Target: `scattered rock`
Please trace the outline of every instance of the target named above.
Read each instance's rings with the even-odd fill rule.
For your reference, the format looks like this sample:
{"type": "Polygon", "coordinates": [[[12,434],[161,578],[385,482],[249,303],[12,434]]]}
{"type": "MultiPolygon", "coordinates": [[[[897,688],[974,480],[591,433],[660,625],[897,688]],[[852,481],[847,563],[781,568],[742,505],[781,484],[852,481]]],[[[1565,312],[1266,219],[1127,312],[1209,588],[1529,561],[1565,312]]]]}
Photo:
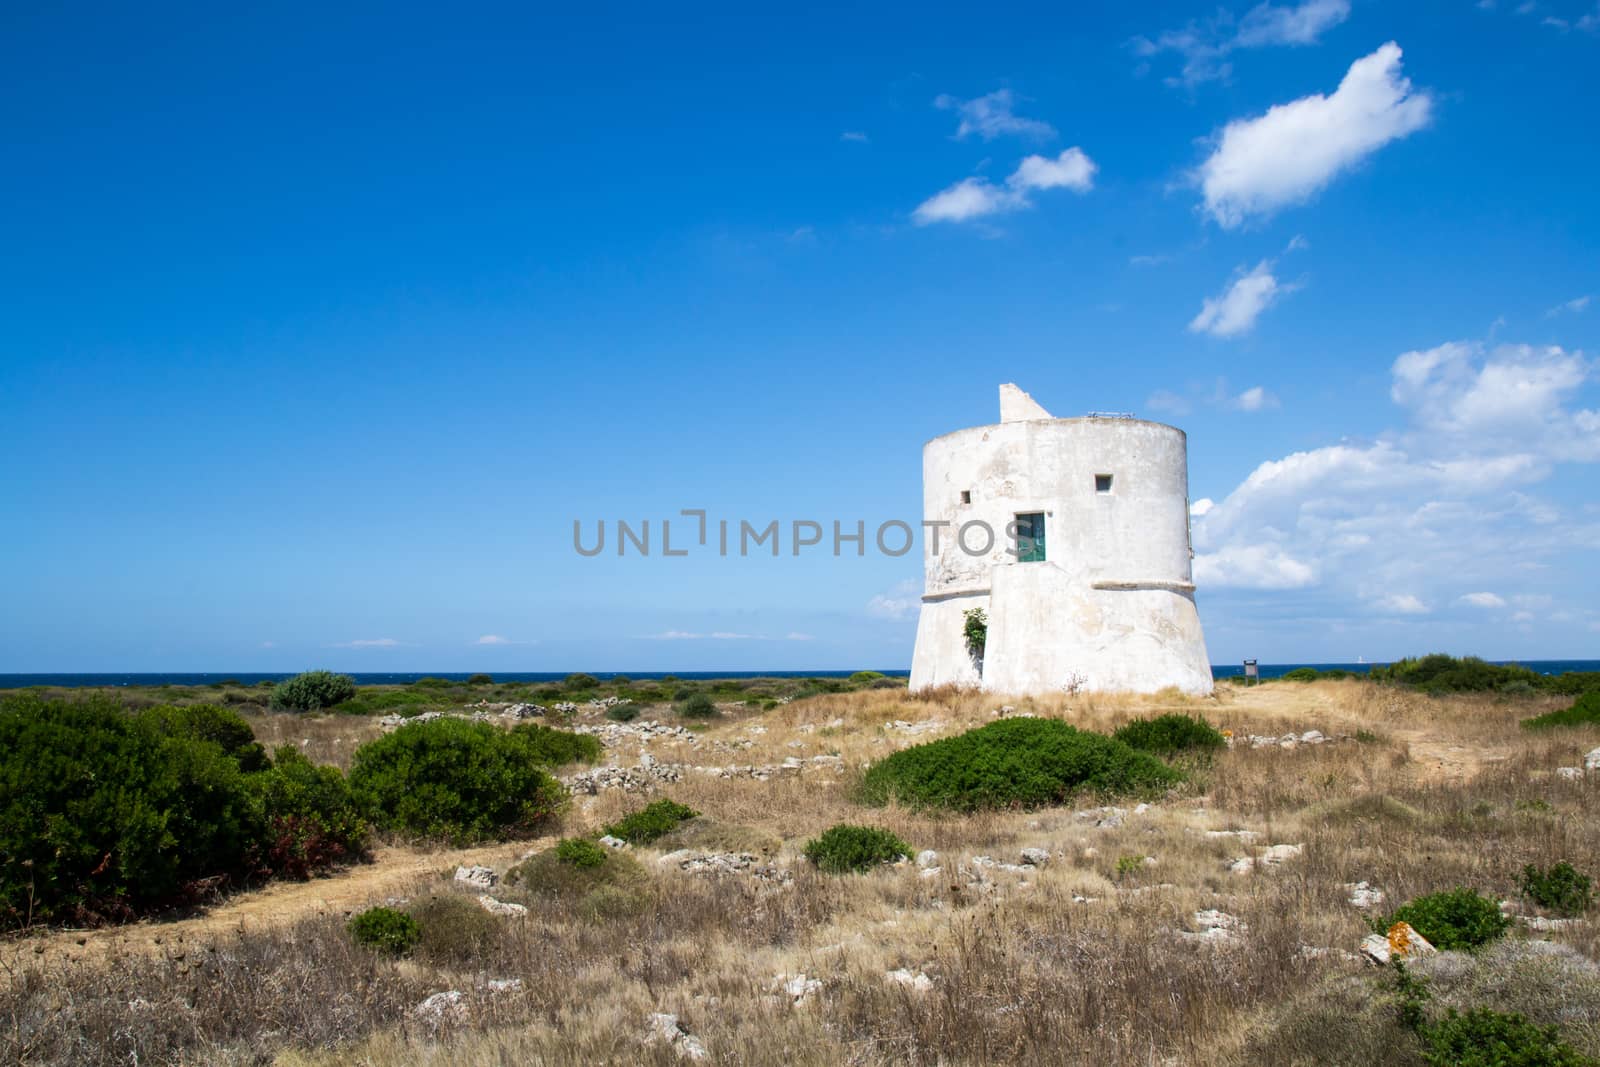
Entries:
{"type": "Polygon", "coordinates": [[[1540,932],[1556,932],[1577,925],[1581,920],[1573,918],[1547,918],[1539,916],[1525,916],[1520,919],[1529,929],[1540,932]]]}
{"type": "Polygon", "coordinates": [[[925,869],[936,868],[939,863],[939,857],[936,851],[930,849],[924,850],[917,855],[916,860],[918,867],[925,869]]]}
{"type": "Polygon", "coordinates": [[[1387,964],[1392,958],[1412,959],[1436,955],[1439,951],[1407,923],[1397,922],[1391,926],[1386,936],[1377,934],[1369,935],[1361,943],[1361,952],[1368,959],[1379,964],[1387,964]]]}
{"type": "Polygon", "coordinates": [[[774,992],[780,992],[789,998],[792,1003],[797,1005],[802,1003],[808,998],[820,992],[823,984],[820,980],[809,977],[803,972],[793,976],[781,975],[774,979],[774,992]]]}
{"type": "Polygon", "coordinates": [[[468,1015],[464,992],[455,990],[447,990],[429,996],[413,1008],[412,1013],[418,1019],[430,1025],[435,1026],[464,1022],[468,1015]]]}
{"type": "Polygon", "coordinates": [[[602,836],[598,839],[598,843],[602,846],[616,850],[621,850],[630,847],[626,841],[608,834],[602,836]]]}
{"type": "Polygon", "coordinates": [[[498,880],[498,875],[490,867],[476,866],[459,866],[454,873],[454,881],[472,888],[487,890],[494,887],[498,880]]]}
{"type": "Polygon", "coordinates": [[[683,1058],[697,1061],[707,1059],[708,1053],[703,1044],[683,1027],[676,1015],[667,1013],[652,1013],[647,1018],[646,1042],[659,1042],[669,1044],[683,1058]]]}
{"type": "Polygon", "coordinates": [[[1584,758],[1584,767],[1588,770],[1595,770],[1600,771],[1600,747],[1597,747],[1586,754],[1584,758]]]}
{"type": "Polygon", "coordinates": [[[523,905],[510,902],[502,902],[487,894],[477,896],[477,901],[482,908],[492,914],[508,917],[525,917],[529,910],[523,905]]]}
{"type": "Polygon", "coordinates": [[[1375,907],[1385,899],[1384,893],[1363,880],[1359,882],[1345,884],[1343,888],[1349,891],[1348,901],[1353,906],[1364,909],[1375,907]]]}
{"type": "Polygon", "coordinates": [[[1581,780],[1585,773],[1584,768],[1575,767],[1559,767],[1556,771],[1557,776],[1563,779],[1570,780],[1581,780]]]}
{"type": "Polygon", "coordinates": [[[1237,941],[1246,926],[1236,917],[1216,909],[1207,909],[1194,912],[1191,919],[1195,931],[1183,930],[1177,931],[1181,940],[1195,942],[1224,943],[1237,941]]]}
{"type": "Polygon", "coordinates": [[[523,988],[523,981],[519,977],[509,979],[489,979],[484,984],[484,988],[491,993],[505,993],[520,992],[523,988]]]}
{"type": "Polygon", "coordinates": [[[903,986],[916,993],[924,993],[930,991],[933,987],[933,980],[921,971],[915,972],[903,968],[886,972],[885,978],[893,983],[903,986]]]}
{"type": "Polygon", "coordinates": [[[790,872],[773,864],[763,863],[759,857],[750,853],[722,852],[707,852],[691,849],[682,849],[662,855],[657,862],[658,866],[669,869],[674,868],[688,873],[721,875],[728,874],[747,874],[768,881],[785,884],[793,879],[790,872]]]}
{"type": "Polygon", "coordinates": [[[1021,849],[1020,857],[1022,865],[1038,868],[1042,868],[1048,865],[1051,859],[1051,854],[1047,849],[1035,847],[1021,849]]]}

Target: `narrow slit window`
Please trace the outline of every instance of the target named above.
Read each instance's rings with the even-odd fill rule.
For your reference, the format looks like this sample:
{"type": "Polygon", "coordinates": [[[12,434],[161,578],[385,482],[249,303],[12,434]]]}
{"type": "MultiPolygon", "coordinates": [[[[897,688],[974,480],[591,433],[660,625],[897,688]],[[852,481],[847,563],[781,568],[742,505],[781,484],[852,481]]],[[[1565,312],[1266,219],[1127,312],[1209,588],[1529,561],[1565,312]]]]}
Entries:
{"type": "Polygon", "coordinates": [[[971,504],[972,500],[972,495],[970,490],[965,490],[960,493],[961,503],[965,505],[971,504]]]}
{"type": "Polygon", "coordinates": [[[1025,513],[1016,515],[1017,542],[1016,549],[1019,562],[1042,562],[1046,560],[1045,517],[1043,513],[1025,513]]]}
{"type": "Polygon", "coordinates": [[[1097,493],[1111,493],[1113,481],[1113,476],[1108,473],[1095,475],[1095,486],[1097,493]]]}

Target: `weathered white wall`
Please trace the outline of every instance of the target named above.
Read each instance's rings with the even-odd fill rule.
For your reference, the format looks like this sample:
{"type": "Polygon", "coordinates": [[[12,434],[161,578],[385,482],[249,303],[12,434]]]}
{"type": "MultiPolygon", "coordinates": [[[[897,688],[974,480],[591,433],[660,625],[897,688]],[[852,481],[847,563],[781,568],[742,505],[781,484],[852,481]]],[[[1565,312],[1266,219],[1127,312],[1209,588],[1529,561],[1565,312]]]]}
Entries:
{"type": "MultiPolygon", "coordinates": [[[[1088,689],[1152,691],[1172,685],[1191,693],[1210,693],[1213,683],[1191,585],[1185,435],[1174,427],[1134,419],[1028,417],[1032,410],[1015,399],[1005,407],[1015,420],[957,431],[929,442],[924,449],[924,519],[947,522],[937,554],[925,554],[925,591],[910,680],[913,689],[948,683],[979,684],[978,670],[965,649],[962,612],[981,605],[989,614],[989,635],[980,684],[987,690],[1021,693],[1057,690],[1080,679],[1088,689]],[[1004,532],[1019,512],[1046,513],[1046,562],[1019,563],[1004,532]],[[981,519],[997,532],[995,543],[981,556],[970,555],[953,542],[962,523],[981,519]],[[1111,492],[1097,493],[1095,477],[1113,475],[1111,492]]],[[[987,537],[972,527],[966,543],[981,550],[987,537]]]]}

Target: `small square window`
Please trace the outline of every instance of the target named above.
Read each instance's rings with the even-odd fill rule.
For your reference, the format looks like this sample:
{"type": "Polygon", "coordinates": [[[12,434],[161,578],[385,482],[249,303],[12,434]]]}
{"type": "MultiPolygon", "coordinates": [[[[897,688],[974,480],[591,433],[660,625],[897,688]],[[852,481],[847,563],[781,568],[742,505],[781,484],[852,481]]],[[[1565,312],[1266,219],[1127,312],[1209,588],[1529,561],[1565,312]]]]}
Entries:
{"type": "Polygon", "coordinates": [[[1111,492],[1113,480],[1112,474],[1097,474],[1095,477],[1095,488],[1098,493],[1107,493],[1111,492]]]}
{"type": "Polygon", "coordinates": [[[961,496],[961,503],[965,505],[972,503],[972,495],[970,490],[961,491],[960,498],[961,496]]]}

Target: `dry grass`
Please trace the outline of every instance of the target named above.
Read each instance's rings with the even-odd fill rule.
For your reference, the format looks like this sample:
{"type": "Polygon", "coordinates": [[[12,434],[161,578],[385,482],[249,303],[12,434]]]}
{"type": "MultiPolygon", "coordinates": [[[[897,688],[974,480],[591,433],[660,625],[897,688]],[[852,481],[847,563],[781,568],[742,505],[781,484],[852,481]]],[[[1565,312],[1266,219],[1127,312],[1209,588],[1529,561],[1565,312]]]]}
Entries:
{"type": "MultiPolygon", "coordinates": [[[[644,1040],[649,1012],[674,1012],[722,1064],[1190,1064],[1415,1062],[1369,969],[1340,957],[1369,929],[1342,884],[1368,880],[1395,905],[1418,894],[1462,884],[1510,897],[1522,864],[1570,860],[1593,869],[1600,852],[1600,781],[1565,781],[1552,773],[1600,743],[1600,730],[1527,734],[1515,724],[1553,701],[1418,697],[1354,681],[1223,689],[1216,699],[1069,696],[1007,701],[955,690],[924,699],[886,690],[822,697],[718,721],[693,743],[651,742],[656,761],[710,769],[839,756],[763,780],[695,771],[659,791],[706,814],[675,837],[635,852],[650,874],[643,905],[601,918],[502,888],[495,895],[532,908],[477,951],[385,963],[353,948],[342,934],[343,914],[257,916],[248,934],[228,929],[226,914],[168,926],[161,944],[112,958],[30,954],[26,943],[1,956],[0,1059],[44,1063],[504,1064],[678,1063],[676,1051],[644,1040]],[[1192,782],[1149,810],[1103,827],[1067,808],[957,816],[860,807],[850,799],[859,769],[895,749],[991,721],[1000,704],[1101,730],[1162,710],[1193,710],[1241,736],[1319,730],[1339,741],[1290,749],[1236,747],[1193,769],[1192,782]],[[797,857],[804,840],[838,821],[873,822],[940,854],[941,874],[926,878],[911,864],[853,878],[820,876],[797,857]],[[655,858],[677,846],[773,851],[790,882],[661,870],[655,858]],[[1245,929],[1232,944],[1183,940],[1195,911],[1212,907],[1239,918],[1245,929]],[[465,993],[462,1018],[434,1026],[409,1012],[425,996],[449,988],[465,993]],[[1228,862],[1276,843],[1304,844],[1302,856],[1252,874],[1230,874],[1228,862]],[[979,855],[1012,863],[1030,845],[1052,851],[1046,869],[972,876],[979,855]],[[774,984],[802,972],[823,986],[797,1005],[774,984]],[[928,976],[932,989],[918,993],[885,977],[901,967],[928,976]],[[1213,830],[1254,830],[1254,843],[1206,834],[1213,830]],[[487,982],[518,978],[520,990],[494,993],[487,982]],[[908,733],[895,722],[937,726],[908,733]]],[[[1553,935],[1573,951],[1561,980],[1511,956],[1462,965],[1436,979],[1442,994],[1466,1002],[1499,1001],[1562,1024],[1571,1041],[1600,1053],[1600,984],[1581,969],[1600,952],[1600,927],[1589,920],[1553,935]]],[[[347,762],[362,720],[263,715],[251,719],[263,740],[293,742],[329,762],[347,762]]],[[[576,802],[563,832],[591,831],[650,798],[611,791],[576,802]]],[[[372,884],[370,900],[457,892],[443,873],[372,884]]],[[[633,766],[642,746],[623,743],[607,759],[633,766]]],[[[340,876],[356,887],[369,871],[340,876]]]]}

